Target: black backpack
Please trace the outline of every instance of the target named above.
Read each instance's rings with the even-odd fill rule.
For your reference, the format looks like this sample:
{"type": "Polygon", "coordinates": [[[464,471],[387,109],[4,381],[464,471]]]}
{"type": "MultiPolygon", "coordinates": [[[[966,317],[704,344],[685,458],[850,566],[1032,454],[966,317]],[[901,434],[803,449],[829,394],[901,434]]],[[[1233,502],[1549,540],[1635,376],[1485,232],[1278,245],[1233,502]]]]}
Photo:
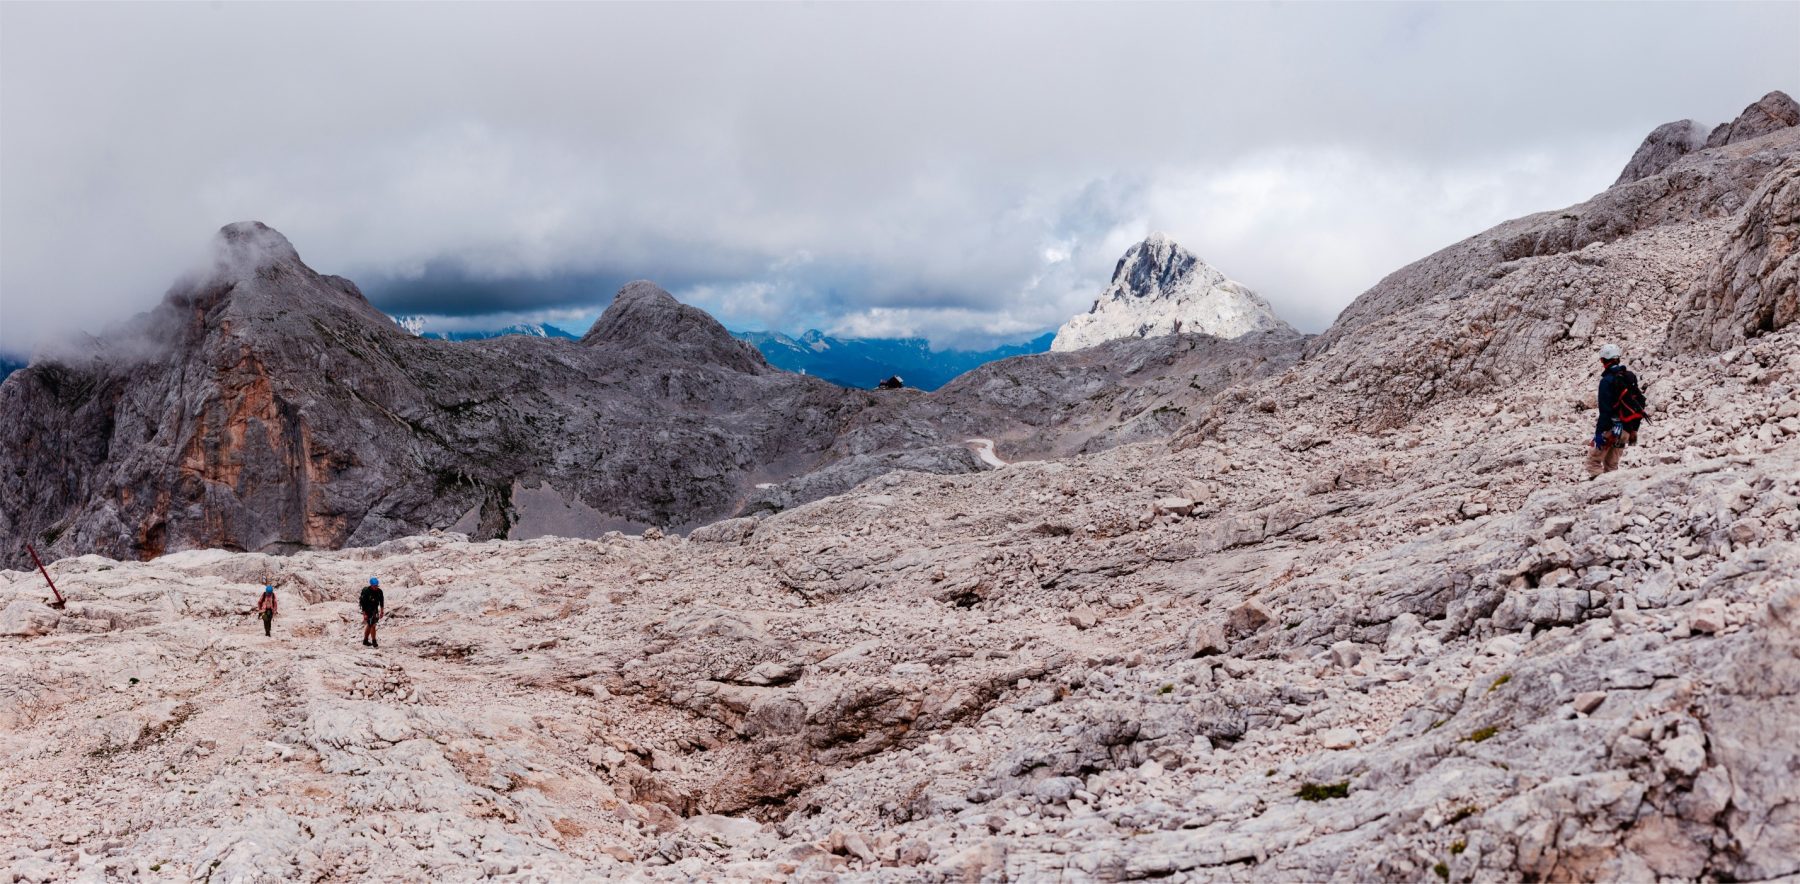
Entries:
{"type": "Polygon", "coordinates": [[[1624,369],[1621,379],[1623,383],[1614,411],[1616,420],[1629,432],[1636,432],[1647,415],[1647,400],[1634,373],[1624,369]]]}

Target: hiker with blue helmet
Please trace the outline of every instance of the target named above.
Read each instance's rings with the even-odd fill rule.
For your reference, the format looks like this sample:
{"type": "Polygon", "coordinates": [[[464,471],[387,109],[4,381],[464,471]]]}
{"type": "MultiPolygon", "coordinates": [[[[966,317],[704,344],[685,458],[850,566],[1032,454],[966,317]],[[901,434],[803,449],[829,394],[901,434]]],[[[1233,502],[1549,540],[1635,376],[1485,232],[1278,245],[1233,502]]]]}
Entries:
{"type": "Polygon", "coordinates": [[[277,612],[278,605],[274,587],[270,585],[266,585],[255,610],[262,621],[265,631],[265,636],[272,636],[272,621],[277,612]]]}
{"type": "Polygon", "coordinates": [[[1600,348],[1598,355],[1603,367],[1597,395],[1597,414],[1594,437],[1586,459],[1586,466],[1590,479],[1617,469],[1625,446],[1637,444],[1639,426],[1645,417],[1646,401],[1635,375],[1622,364],[1622,349],[1615,344],[1607,343],[1600,348]]]}
{"type": "Polygon", "coordinates": [[[379,648],[376,630],[378,621],[384,616],[385,610],[384,597],[377,578],[371,576],[367,586],[362,589],[359,600],[359,605],[363,616],[365,627],[363,639],[364,646],[379,648]]]}

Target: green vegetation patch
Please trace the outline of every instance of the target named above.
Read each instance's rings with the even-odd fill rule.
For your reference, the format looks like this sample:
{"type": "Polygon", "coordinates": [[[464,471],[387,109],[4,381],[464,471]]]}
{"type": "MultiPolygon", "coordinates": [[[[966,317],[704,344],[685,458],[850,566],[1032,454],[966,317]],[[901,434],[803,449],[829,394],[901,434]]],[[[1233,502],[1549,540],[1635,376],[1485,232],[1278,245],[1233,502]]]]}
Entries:
{"type": "Polygon", "coordinates": [[[1471,733],[1466,739],[1468,742],[1479,743],[1483,742],[1496,735],[1499,731],[1498,726],[1488,726],[1479,729],[1471,733]]]}
{"type": "Polygon", "coordinates": [[[1511,674],[1503,674],[1490,685],[1488,692],[1491,693],[1509,682],[1512,678],[1511,674]]]}
{"type": "Polygon", "coordinates": [[[1300,799],[1313,802],[1346,797],[1349,793],[1349,784],[1347,780],[1333,784],[1323,784],[1309,783],[1302,785],[1296,794],[1300,799]]]}

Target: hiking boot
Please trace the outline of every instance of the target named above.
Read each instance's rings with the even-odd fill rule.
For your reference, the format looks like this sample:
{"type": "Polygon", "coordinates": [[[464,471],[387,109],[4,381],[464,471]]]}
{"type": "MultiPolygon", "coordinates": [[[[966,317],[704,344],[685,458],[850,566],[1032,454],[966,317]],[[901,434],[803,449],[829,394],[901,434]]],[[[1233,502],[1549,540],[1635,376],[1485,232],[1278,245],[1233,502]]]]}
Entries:
{"type": "Polygon", "coordinates": [[[371,640],[369,645],[373,648],[379,648],[378,640],[371,640]]]}
{"type": "Polygon", "coordinates": [[[370,646],[371,643],[369,639],[365,637],[362,640],[362,645],[366,647],[370,646]]]}

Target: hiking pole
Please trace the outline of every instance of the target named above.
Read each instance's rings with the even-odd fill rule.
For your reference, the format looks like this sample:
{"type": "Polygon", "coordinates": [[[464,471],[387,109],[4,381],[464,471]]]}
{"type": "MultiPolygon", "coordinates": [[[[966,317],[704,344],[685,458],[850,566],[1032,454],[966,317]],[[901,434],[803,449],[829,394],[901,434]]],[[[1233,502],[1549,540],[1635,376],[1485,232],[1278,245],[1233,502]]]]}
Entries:
{"type": "Polygon", "coordinates": [[[28,542],[25,546],[55,596],[55,600],[48,605],[55,609],[64,609],[66,604],[53,582],[35,550],[28,542]]]}

